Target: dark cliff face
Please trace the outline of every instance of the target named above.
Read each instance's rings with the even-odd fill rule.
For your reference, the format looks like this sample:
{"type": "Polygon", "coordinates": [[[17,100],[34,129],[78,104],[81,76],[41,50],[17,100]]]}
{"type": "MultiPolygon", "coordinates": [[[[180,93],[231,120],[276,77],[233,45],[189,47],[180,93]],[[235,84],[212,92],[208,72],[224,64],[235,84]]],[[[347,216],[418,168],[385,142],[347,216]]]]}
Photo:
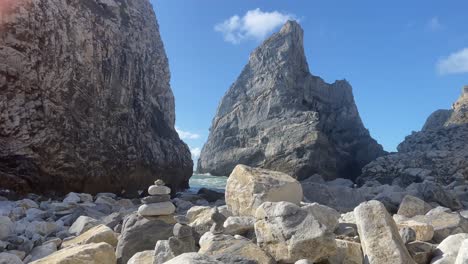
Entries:
{"type": "Polygon", "coordinates": [[[176,189],[187,187],[193,166],[189,149],[179,138],[174,128],[175,117],[174,97],[169,85],[170,75],[167,59],[154,12],[148,0],[88,0],[72,1],[50,0],[26,0],[15,2],[0,15],[0,187],[12,188],[19,191],[45,192],[49,191],[118,192],[124,191],[131,192],[145,188],[158,177],[176,189]]]}
{"type": "Polygon", "coordinates": [[[280,32],[269,38],[251,54],[250,59],[239,77],[223,97],[213,121],[208,140],[203,148],[198,164],[198,171],[215,175],[229,175],[235,165],[240,164],[271,169],[286,172],[300,179],[319,173],[330,179],[337,177],[353,178],[360,174],[360,169],[366,164],[384,153],[381,146],[371,138],[368,131],[364,128],[352,95],[352,89],[347,81],[337,81],[330,85],[320,78],[310,74],[303,47],[303,31],[297,22],[288,21],[283,27],[280,32]]]}

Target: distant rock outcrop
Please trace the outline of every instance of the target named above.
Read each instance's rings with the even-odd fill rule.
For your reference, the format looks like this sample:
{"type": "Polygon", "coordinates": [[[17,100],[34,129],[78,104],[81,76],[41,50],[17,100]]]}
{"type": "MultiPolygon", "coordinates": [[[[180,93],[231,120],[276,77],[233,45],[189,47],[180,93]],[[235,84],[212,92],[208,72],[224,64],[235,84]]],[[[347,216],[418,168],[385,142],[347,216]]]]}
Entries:
{"type": "Polygon", "coordinates": [[[447,185],[455,181],[463,182],[468,176],[468,87],[465,86],[460,97],[450,110],[438,110],[429,117],[424,126],[422,131],[413,133],[405,138],[405,139],[398,147],[398,153],[393,154],[379,158],[363,168],[363,173],[358,179],[361,184],[369,180],[377,180],[382,183],[394,183],[403,186],[409,185],[414,182],[421,182],[427,178],[433,179],[437,182],[447,185]]]}
{"type": "Polygon", "coordinates": [[[361,168],[367,163],[384,154],[382,147],[370,136],[368,131],[363,125],[353,98],[352,89],[348,82],[344,80],[329,84],[318,77],[311,75],[304,52],[303,43],[303,31],[297,22],[289,21],[283,27],[280,32],[269,38],[251,54],[250,59],[239,77],[223,97],[213,121],[208,140],[203,148],[198,164],[198,172],[216,175],[229,175],[237,163],[285,172],[300,179],[306,178],[318,172],[325,177],[331,179],[338,177],[353,178],[360,174],[361,168]]]}
{"type": "Polygon", "coordinates": [[[92,192],[129,192],[144,189],[157,178],[162,179],[176,190],[187,187],[193,164],[188,147],[179,138],[174,128],[175,116],[173,95],[169,83],[170,75],[168,63],[154,12],[148,0],[88,0],[72,1],[50,0],[8,1],[8,8],[2,9],[0,16],[0,187],[26,192],[69,191],[92,192]]]}

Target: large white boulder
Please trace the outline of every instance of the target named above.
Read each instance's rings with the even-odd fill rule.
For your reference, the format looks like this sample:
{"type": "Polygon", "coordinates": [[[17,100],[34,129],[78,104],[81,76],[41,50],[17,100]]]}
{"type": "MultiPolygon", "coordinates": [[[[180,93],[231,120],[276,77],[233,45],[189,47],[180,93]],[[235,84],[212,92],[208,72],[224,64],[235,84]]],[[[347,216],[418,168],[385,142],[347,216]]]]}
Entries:
{"type": "Polygon", "coordinates": [[[116,264],[116,259],[113,247],[106,243],[93,243],[84,245],[71,247],[56,252],[46,257],[30,263],[32,264],[116,264]]]}
{"type": "Polygon", "coordinates": [[[247,216],[253,216],[260,205],[265,202],[276,202],[285,201],[299,205],[303,198],[303,193],[301,184],[295,179],[285,173],[263,169],[250,167],[243,165],[237,165],[232,172],[228,179],[226,189],[225,198],[228,208],[234,215],[247,216]]]}
{"type": "Polygon", "coordinates": [[[364,255],[364,257],[368,263],[377,264],[395,263],[410,264],[415,263],[411,257],[403,242],[396,224],[381,202],[374,200],[368,202],[364,202],[354,209],[354,213],[364,255]]]}
{"type": "Polygon", "coordinates": [[[431,262],[431,264],[451,264],[455,263],[457,257],[462,244],[464,240],[468,239],[468,233],[461,233],[459,234],[451,235],[446,238],[439,244],[434,252],[434,257],[431,262]]]}
{"type": "Polygon", "coordinates": [[[298,260],[307,259],[313,262],[328,258],[334,254],[336,250],[335,236],[330,230],[330,225],[321,221],[324,217],[318,217],[313,214],[315,210],[308,210],[307,206],[302,208],[292,203],[286,202],[265,202],[256,210],[256,216],[255,231],[258,245],[272,256],[277,261],[281,263],[293,263],[298,260]]]}
{"type": "Polygon", "coordinates": [[[118,236],[113,230],[108,227],[104,225],[100,225],[90,229],[82,234],[72,239],[62,242],[62,248],[68,247],[74,245],[79,245],[104,242],[109,244],[115,247],[118,241],[117,236],[118,236]]]}

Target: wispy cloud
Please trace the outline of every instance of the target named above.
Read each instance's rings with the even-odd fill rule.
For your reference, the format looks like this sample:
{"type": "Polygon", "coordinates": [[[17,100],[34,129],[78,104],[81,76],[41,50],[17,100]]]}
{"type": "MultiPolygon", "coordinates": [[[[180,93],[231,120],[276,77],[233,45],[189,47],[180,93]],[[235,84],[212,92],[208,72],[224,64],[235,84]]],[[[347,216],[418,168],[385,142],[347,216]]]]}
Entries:
{"type": "Polygon", "coordinates": [[[442,24],[437,16],[435,16],[430,19],[427,24],[427,29],[434,32],[442,30],[444,28],[443,24],[442,24]]]}
{"type": "Polygon", "coordinates": [[[175,128],[177,132],[178,133],[180,138],[184,140],[187,139],[196,139],[200,138],[200,135],[198,134],[187,131],[183,131],[177,127],[175,128]]]}
{"type": "Polygon", "coordinates": [[[196,148],[190,148],[191,153],[192,157],[193,160],[197,160],[200,155],[201,151],[202,150],[198,147],[194,147],[196,148]]]}
{"type": "Polygon", "coordinates": [[[451,54],[447,57],[440,60],[437,65],[438,72],[443,75],[450,74],[468,73],[468,48],[465,48],[461,50],[451,54]]]}
{"type": "Polygon", "coordinates": [[[246,12],[246,14],[242,17],[235,15],[221,23],[215,25],[215,31],[222,33],[225,41],[236,44],[249,39],[262,40],[274,30],[283,24],[288,20],[295,19],[295,15],[283,13],[277,11],[269,12],[264,12],[258,8],[246,12]]]}

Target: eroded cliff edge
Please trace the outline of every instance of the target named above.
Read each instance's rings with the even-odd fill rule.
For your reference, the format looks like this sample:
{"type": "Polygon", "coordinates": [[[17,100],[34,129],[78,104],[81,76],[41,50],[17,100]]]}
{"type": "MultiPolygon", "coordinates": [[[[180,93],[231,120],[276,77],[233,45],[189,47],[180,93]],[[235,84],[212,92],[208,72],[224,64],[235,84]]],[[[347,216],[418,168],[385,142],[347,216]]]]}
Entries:
{"type": "Polygon", "coordinates": [[[285,172],[298,178],[302,179],[318,173],[329,179],[338,177],[355,179],[364,165],[385,153],[380,145],[371,137],[361,121],[353,96],[350,84],[344,80],[329,84],[310,73],[303,47],[303,31],[299,24],[290,20],[283,27],[280,32],[269,38],[251,54],[249,61],[238,78],[223,97],[212,123],[208,140],[201,153],[197,170],[202,173],[210,173],[214,175],[229,175],[236,164],[242,164],[285,172]]]}
{"type": "Polygon", "coordinates": [[[70,191],[95,192],[133,192],[146,187],[159,177],[177,190],[188,186],[188,180],[192,173],[193,164],[188,147],[179,138],[174,128],[175,116],[174,97],[169,84],[170,76],[168,62],[153,9],[148,0],[93,0],[71,1],[49,0],[14,1],[0,16],[0,186],[24,192],[70,191]]]}

